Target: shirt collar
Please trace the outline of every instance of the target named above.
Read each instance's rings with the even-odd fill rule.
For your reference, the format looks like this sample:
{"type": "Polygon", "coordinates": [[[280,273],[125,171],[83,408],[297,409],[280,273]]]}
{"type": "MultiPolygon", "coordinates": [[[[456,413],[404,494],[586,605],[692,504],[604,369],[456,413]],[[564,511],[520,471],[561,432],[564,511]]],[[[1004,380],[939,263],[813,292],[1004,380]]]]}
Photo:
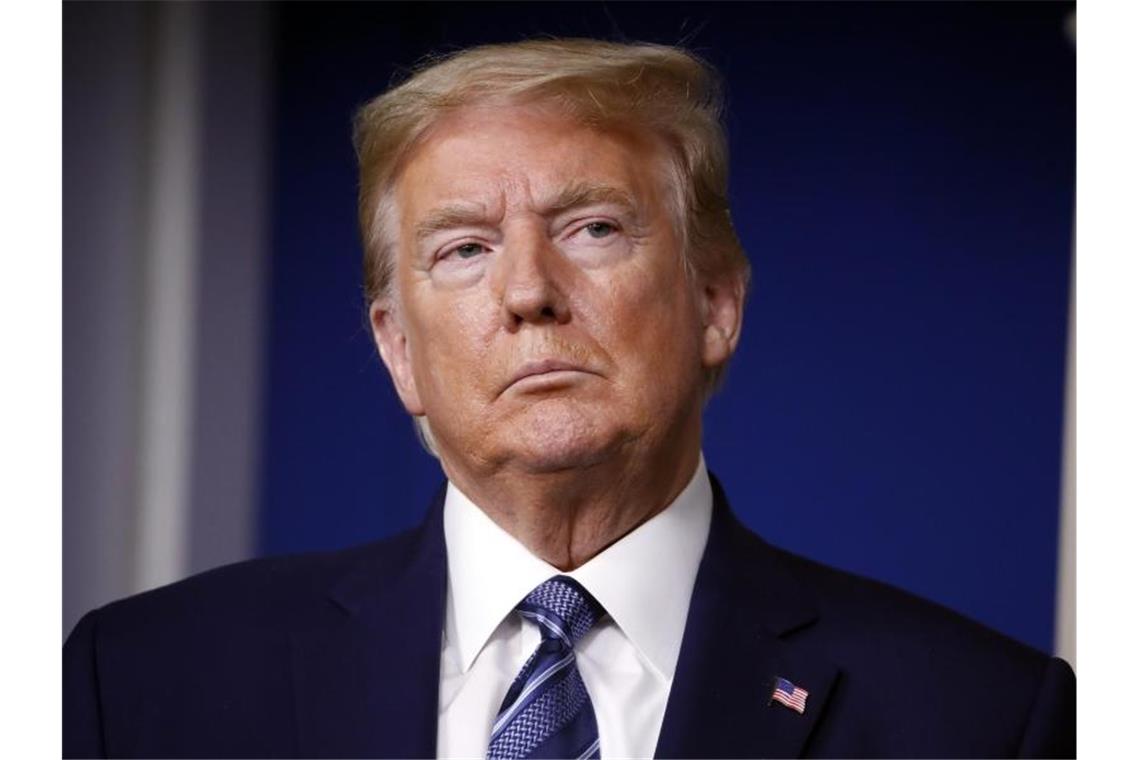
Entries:
{"type": "MultiPolygon", "coordinates": [[[[712,491],[702,454],[690,482],[667,508],[569,574],[577,580],[599,601],[632,644],[664,679],[673,678],[693,586],[708,536],[712,507],[712,491]]],[[[498,625],[533,588],[561,571],[531,554],[521,543],[501,528],[452,483],[448,484],[444,510],[444,530],[448,556],[448,600],[446,636],[456,646],[462,670],[466,673],[498,625]]]]}

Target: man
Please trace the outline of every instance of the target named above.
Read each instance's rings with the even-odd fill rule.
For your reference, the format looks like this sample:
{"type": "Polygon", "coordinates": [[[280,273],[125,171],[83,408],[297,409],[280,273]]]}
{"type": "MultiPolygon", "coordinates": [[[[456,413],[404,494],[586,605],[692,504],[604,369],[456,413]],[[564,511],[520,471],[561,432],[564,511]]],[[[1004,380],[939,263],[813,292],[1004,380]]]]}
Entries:
{"type": "Polygon", "coordinates": [[[366,286],[376,343],[402,401],[440,461],[448,481],[417,531],[346,552],[244,563],[108,606],[83,618],[65,647],[65,753],[69,755],[594,757],[913,756],[1074,755],[1074,680],[1069,667],[924,601],[775,550],[739,524],[701,456],[701,410],[737,345],[749,268],[728,217],[725,152],[714,73],[683,51],[664,47],[550,40],[472,49],[431,66],[363,108],[356,122],[366,286]]]}

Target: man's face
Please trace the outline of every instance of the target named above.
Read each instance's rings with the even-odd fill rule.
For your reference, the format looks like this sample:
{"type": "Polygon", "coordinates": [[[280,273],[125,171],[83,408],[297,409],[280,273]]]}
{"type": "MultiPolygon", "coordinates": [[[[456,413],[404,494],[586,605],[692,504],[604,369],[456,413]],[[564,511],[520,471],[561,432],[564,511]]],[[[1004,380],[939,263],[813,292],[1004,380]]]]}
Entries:
{"type": "Polygon", "coordinates": [[[412,154],[394,186],[394,219],[396,234],[395,299],[372,305],[372,320],[378,344],[404,404],[412,414],[427,414],[444,466],[461,466],[474,473],[513,468],[536,473],[587,467],[629,448],[678,445],[669,437],[698,436],[702,367],[726,361],[735,340],[709,334],[707,291],[686,278],[678,235],[670,215],[665,159],[648,141],[587,128],[550,112],[531,107],[468,108],[449,115],[412,154]]]}

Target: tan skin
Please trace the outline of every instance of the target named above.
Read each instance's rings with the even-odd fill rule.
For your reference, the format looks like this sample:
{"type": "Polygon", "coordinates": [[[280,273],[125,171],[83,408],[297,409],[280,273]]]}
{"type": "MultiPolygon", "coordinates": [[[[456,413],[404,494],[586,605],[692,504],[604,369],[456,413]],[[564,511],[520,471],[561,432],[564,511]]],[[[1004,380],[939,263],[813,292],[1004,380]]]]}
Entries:
{"type": "Polygon", "coordinates": [[[444,119],[407,159],[394,187],[397,246],[393,296],[372,303],[370,314],[376,342],[406,410],[427,416],[446,477],[533,553],[564,572],[577,567],[667,506],[690,480],[700,454],[703,369],[727,362],[739,339],[743,287],[737,278],[695,284],[686,275],[671,215],[663,154],[646,141],[583,127],[545,108],[515,106],[463,109],[444,119]]]}

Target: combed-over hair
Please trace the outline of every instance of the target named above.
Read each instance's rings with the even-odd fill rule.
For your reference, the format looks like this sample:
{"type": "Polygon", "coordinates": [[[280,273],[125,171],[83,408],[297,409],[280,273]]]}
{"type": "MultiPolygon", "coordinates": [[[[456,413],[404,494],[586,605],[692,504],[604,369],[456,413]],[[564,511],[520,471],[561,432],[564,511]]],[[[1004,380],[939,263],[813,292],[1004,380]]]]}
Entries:
{"type": "Polygon", "coordinates": [[[514,43],[485,45],[426,61],[409,79],[366,104],[357,113],[354,125],[354,142],[360,167],[359,220],[364,248],[364,285],[367,302],[390,295],[396,241],[389,216],[392,188],[406,156],[431,126],[452,110],[471,105],[549,103],[560,107],[571,117],[598,128],[646,129],[668,145],[677,193],[674,210],[688,272],[698,278],[735,273],[747,284],[749,265],[731,224],[727,194],[727,146],[720,120],[722,104],[719,77],[709,65],[687,51],[663,45],[614,43],[588,39],[538,39],[514,43]]]}

